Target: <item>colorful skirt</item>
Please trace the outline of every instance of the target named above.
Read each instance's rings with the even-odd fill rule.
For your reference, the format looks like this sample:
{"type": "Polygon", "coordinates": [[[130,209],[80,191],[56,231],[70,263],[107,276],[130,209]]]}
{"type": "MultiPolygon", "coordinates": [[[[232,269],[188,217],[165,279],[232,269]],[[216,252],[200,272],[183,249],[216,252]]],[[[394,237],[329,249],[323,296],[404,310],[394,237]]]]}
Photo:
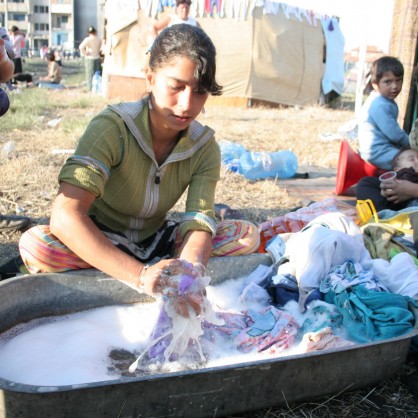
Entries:
{"type": "MultiPolygon", "coordinates": [[[[84,261],[52,234],[48,225],[38,225],[22,234],[19,244],[19,249],[23,262],[30,273],[43,273],[62,272],[71,270],[92,268],[92,266],[84,261]]],[[[151,262],[155,259],[172,258],[175,251],[181,244],[178,223],[168,219],[154,235],[139,243],[133,243],[121,234],[98,225],[106,237],[117,247],[142,262],[151,262]]],[[[213,240],[211,257],[242,255],[258,252],[260,239],[258,229],[253,223],[243,220],[226,220],[218,223],[217,233],[213,240]]]]}

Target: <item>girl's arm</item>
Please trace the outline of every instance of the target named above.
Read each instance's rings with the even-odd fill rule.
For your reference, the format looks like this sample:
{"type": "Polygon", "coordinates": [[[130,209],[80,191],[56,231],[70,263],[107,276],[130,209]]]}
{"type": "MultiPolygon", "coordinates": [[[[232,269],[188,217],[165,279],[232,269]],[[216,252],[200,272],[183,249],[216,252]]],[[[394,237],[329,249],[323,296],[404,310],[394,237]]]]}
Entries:
{"type": "Polygon", "coordinates": [[[169,16],[164,16],[164,17],[158,20],[154,20],[152,28],[153,28],[153,35],[156,37],[160,31],[167,27],[170,23],[171,17],[169,16]]]}
{"type": "MultiPolygon", "coordinates": [[[[62,181],[57,196],[54,202],[51,215],[50,227],[51,233],[55,236],[82,259],[92,266],[117,279],[134,289],[152,295],[162,292],[167,285],[170,277],[184,273],[193,276],[197,276],[197,272],[181,260],[175,259],[165,259],[149,267],[117,248],[99,229],[88,216],[88,210],[95,200],[95,196],[91,192],[62,181]],[[168,267],[170,273],[166,273],[168,267]]],[[[190,245],[195,245],[196,241],[189,241],[187,247],[194,258],[198,260],[195,250],[190,249],[190,245]]],[[[197,306],[191,305],[197,310],[197,306]]]]}
{"type": "Polygon", "coordinates": [[[212,248],[212,238],[209,232],[201,230],[192,230],[187,233],[183,242],[182,246],[179,251],[179,258],[184,259],[193,264],[198,272],[203,276],[204,276],[206,268],[210,255],[212,248]]]}
{"type": "Polygon", "coordinates": [[[125,283],[132,288],[138,290],[140,285],[139,281],[144,265],[115,247],[90,219],[87,213],[96,198],[93,194],[79,187],[62,182],[52,208],[50,227],[52,233],[82,259],[94,267],[125,283]]]}

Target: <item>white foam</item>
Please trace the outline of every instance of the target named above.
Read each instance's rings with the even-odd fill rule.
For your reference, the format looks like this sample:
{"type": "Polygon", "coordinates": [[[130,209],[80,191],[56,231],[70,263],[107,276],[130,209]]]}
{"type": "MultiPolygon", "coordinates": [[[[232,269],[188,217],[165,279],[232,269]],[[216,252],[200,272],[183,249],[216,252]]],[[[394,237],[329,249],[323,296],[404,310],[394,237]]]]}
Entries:
{"type": "Polygon", "coordinates": [[[14,382],[47,386],[59,386],[94,382],[119,378],[119,376],[110,374],[107,369],[110,364],[109,351],[114,348],[124,348],[130,351],[138,351],[145,343],[149,337],[158,315],[160,308],[158,303],[127,306],[111,306],[59,317],[45,323],[34,321],[19,329],[17,336],[13,330],[2,335],[0,341],[0,351],[1,377],[14,382]]]}
{"type": "MultiPolygon", "coordinates": [[[[27,324],[18,326],[0,336],[0,376],[13,382],[49,387],[69,385],[79,385],[117,379],[121,376],[108,368],[112,367],[109,354],[112,349],[123,349],[137,355],[145,351],[161,309],[161,302],[134,305],[114,306],[105,307],[58,317],[37,319],[27,324]]],[[[295,351],[241,354],[232,344],[218,344],[214,342],[205,342],[205,351],[209,358],[206,367],[214,367],[222,365],[248,362],[262,358],[267,358],[288,355],[295,351]]],[[[240,312],[239,297],[243,287],[243,280],[228,280],[216,286],[207,286],[207,297],[216,311],[240,312]]],[[[174,371],[178,367],[174,361],[168,371],[174,371]]],[[[294,307],[296,313],[297,303],[294,307]]]]}

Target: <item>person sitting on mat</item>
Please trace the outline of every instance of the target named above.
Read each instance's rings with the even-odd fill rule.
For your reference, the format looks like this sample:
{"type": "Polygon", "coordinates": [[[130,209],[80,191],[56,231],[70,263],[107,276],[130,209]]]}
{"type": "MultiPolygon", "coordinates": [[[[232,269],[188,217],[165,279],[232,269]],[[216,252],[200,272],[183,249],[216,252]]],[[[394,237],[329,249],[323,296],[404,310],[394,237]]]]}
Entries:
{"type": "Polygon", "coordinates": [[[61,67],[55,61],[55,57],[54,53],[50,52],[46,54],[46,60],[48,64],[48,74],[40,79],[38,86],[44,88],[56,88],[59,84],[62,78],[61,73],[61,67]]]}
{"type": "MultiPolygon", "coordinates": [[[[220,178],[221,155],[212,129],[195,121],[210,95],[221,95],[222,88],[216,81],[216,50],[211,40],[203,30],[191,25],[174,25],[163,30],[153,43],[146,75],[147,96],[140,101],[109,106],[90,122],[80,140],[74,154],[65,163],[59,175],[59,192],[53,204],[50,226],[36,226],[22,235],[19,244],[20,254],[29,272],[60,272],[73,269],[94,267],[119,280],[137,291],[153,295],[161,294],[173,276],[185,274],[195,278],[203,276],[216,239],[235,239],[242,250],[241,254],[256,252],[260,243],[256,225],[241,220],[241,227],[235,229],[235,234],[217,236],[217,225],[214,210],[215,185],[220,178]],[[187,189],[186,209],[179,222],[168,219],[168,213],[187,189]]],[[[184,295],[185,302],[198,312],[200,308],[199,297],[184,295]]],[[[186,316],[188,311],[181,309],[180,313],[186,316]]]]}

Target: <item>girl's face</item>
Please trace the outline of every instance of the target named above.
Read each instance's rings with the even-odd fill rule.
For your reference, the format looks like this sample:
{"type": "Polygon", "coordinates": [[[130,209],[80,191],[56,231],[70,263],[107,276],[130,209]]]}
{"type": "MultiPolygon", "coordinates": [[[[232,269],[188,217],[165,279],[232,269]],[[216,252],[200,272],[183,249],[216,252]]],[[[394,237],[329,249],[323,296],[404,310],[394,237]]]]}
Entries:
{"type": "Polygon", "coordinates": [[[148,89],[151,93],[151,97],[153,110],[151,112],[151,123],[159,127],[178,132],[186,129],[202,110],[205,103],[208,97],[207,93],[201,93],[197,91],[197,82],[194,75],[196,65],[189,59],[184,57],[174,58],[170,63],[155,71],[148,69],[146,81],[148,89]]]}
{"type": "Polygon", "coordinates": [[[176,8],[176,13],[180,19],[185,20],[189,19],[188,18],[190,7],[190,5],[186,3],[180,3],[176,8]]]}
{"type": "Polygon", "coordinates": [[[384,72],[381,80],[377,83],[373,83],[373,86],[380,94],[388,99],[394,100],[398,95],[401,91],[403,82],[403,78],[395,76],[391,71],[387,72],[384,72]]]}

